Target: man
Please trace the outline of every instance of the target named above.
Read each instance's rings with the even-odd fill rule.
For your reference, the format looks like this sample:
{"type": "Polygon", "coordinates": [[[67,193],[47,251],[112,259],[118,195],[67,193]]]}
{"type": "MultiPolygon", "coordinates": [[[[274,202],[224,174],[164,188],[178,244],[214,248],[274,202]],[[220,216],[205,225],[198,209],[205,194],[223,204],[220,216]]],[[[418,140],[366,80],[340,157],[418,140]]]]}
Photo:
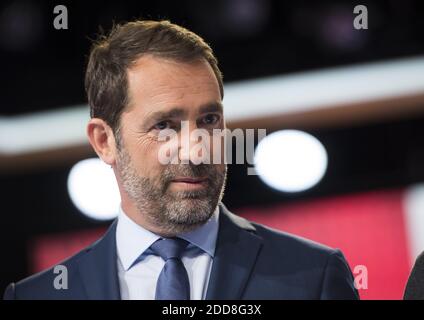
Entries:
{"type": "Polygon", "coordinates": [[[218,163],[207,162],[205,158],[223,151],[212,143],[208,148],[196,149],[192,132],[203,129],[215,142],[223,137],[214,133],[225,129],[222,106],[223,90],[222,76],[210,47],[198,35],[167,21],[136,21],[114,27],[111,33],[94,44],[89,59],[86,75],[86,88],[92,116],[87,128],[89,141],[100,158],[114,169],[122,200],[119,216],[102,239],[60,264],[66,267],[68,288],[64,290],[54,289],[54,280],[57,275],[51,269],[9,286],[4,296],[9,299],[358,299],[351,272],[341,252],[246,220],[229,212],[221,202],[225,184],[227,169],[221,154],[218,163]],[[163,151],[174,136],[177,143],[163,151]],[[172,161],[164,164],[163,157],[172,161]],[[188,140],[188,148],[181,143],[188,140]]]}
{"type": "Polygon", "coordinates": [[[411,273],[408,280],[405,290],[404,297],[405,300],[424,300],[424,252],[422,252],[417,258],[411,273]]]}

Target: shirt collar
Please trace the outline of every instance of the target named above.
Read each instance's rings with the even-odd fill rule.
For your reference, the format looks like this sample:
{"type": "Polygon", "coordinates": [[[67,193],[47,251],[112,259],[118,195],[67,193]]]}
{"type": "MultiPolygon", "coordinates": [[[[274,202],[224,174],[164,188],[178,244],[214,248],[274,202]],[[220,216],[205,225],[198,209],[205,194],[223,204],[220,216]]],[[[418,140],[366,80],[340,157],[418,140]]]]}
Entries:
{"type": "Polygon", "coordinates": [[[211,218],[207,222],[196,229],[187,233],[182,233],[179,237],[186,240],[195,246],[201,249],[212,257],[214,257],[215,252],[216,242],[218,232],[219,210],[218,205],[216,209],[211,218]]]}
{"type": "MultiPolygon", "coordinates": [[[[126,215],[121,206],[120,205],[116,234],[117,254],[125,270],[129,270],[136,260],[156,241],[162,237],[144,228],[136,223],[126,215]]],[[[199,248],[214,258],[218,230],[219,212],[219,207],[217,207],[211,218],[204,224],[192,231],[178,235],[178,237],[187,240],[191,244],[199,248]]]]}

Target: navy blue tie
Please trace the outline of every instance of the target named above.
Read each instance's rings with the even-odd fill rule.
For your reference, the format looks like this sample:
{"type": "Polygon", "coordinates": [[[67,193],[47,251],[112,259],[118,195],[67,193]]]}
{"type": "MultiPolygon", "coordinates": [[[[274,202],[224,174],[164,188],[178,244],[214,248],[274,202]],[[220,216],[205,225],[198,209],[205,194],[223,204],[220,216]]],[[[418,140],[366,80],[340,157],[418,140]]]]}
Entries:
{"type": "Polygon", "coordinates": [[[188,244],[188,242],[179,238],[166,238],[164,239],[160,239],[151,245],[150,249],[164,260],[165,264],[159,276],[157,283],[155,297],[156,300],[190,300],[190,287],[188,275],[183,263],[181,260],[181,256],[188,244]]]}

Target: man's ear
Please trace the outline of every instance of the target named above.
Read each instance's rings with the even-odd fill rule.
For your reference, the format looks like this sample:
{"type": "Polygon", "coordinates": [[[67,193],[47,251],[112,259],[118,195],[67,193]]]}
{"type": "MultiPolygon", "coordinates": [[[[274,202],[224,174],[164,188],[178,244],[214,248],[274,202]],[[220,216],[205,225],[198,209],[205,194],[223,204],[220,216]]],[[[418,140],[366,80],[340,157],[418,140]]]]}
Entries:
{"type": "Polygon", "coordinates": [[[104,120],[97,118],[93,118],[88,122],[87,129],[87,133],[89,141],[93,148],[97,154],[106,164],[110,165],[114,165],[116,161],[116,157],[117,153],[115,137],[111,128],[104,120]]]}

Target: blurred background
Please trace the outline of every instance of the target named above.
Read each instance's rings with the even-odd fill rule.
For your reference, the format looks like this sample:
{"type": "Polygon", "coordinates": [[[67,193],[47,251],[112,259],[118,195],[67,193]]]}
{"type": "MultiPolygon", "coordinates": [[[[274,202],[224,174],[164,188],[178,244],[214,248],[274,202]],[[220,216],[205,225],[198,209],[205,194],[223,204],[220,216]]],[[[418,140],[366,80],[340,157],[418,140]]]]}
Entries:
{"type": "Polygon", "coordinates": [[[0,188],[1,210],[0,233],[0,292],[10,283],[55,264],[98,238],[116,215],[119,202],[110,169],[101,165],[85,139],[85,126],[89,117],[83,85],[86,60],[90,45],[101,27],[107,31],[113,23],[139,18],[166,19],[186,27],[205,38],[217,55],[225,82],[224,108],[229,128],[265,128],[268,136],[256,142],[254,164],[234,164],[229,166],[228,184],[223,202],[235,213],[275,228],[294,233],[342,250],[355,274],[365,266],[368,276],[360,291],[361,299],[400,299],[414,260],[424,247],[424,3],[420,1],[294,1],[256,0],[103,2],[99,1],[42,1],[19,0],[0,2],[0,188]],[[53,25],[55,5],[65,5],[68,11],[68,29],[56,30],[53,25]],[[368,12],[368,29],[356,30],[353,25],[355,5],[365,5],[368,12]]]}

